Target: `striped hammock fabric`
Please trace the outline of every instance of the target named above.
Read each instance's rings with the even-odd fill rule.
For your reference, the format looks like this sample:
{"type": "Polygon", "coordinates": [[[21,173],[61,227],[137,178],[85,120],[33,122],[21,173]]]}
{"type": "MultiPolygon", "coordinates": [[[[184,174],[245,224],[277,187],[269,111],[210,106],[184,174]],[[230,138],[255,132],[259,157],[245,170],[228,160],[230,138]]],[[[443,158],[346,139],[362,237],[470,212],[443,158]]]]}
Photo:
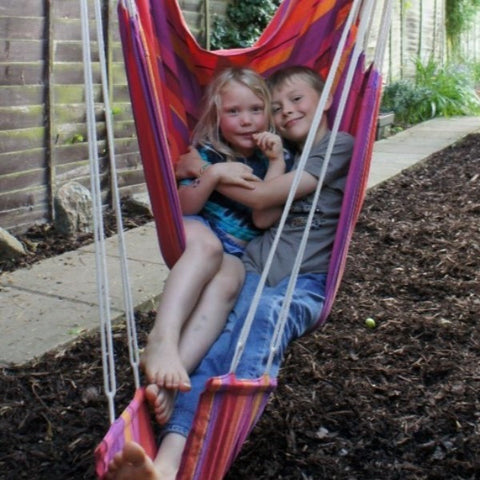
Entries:
{"type": "Polygon", "coordinates": [[[192,430],[189,435],[183,456],[181,467],[176,480],[220,480],[224,477],[251,431],[263,412],[270,394],[276,387],[276,380],[266,375],[258,379],[251,380],[237,379],[232,373],[224,376],[211,378],[207,383],[196,413],[192,430]]]}
{"type": "MultiPolygon", "coordinates": [[[[347,17],[352,5],[352,0],[284,0],[268,27],[254,47],[210,52],[202,49],[188,30],[177,2],[173,0],[120,0],[118,14],[126,68],[141,155],[162,254],[167,264],[171,267],[182,253],[184,246],[183,227],[174,174],[174,160],[188,148],[191,130],[198,116],[198,108],[204,87],[219,69],[229,66],[248,66],[267,76],[278,68],[291,65],[303,65],[311,67],[326,77],[347,17]]],[[[262,411],[276,383],[266,376],[256,380],[240,380],[231,375],[211,379],[202,395],[177,480],[221,480],[262,411]]],[[[331,308],[343,273],[348,247],[365,194],[380,98],[381,80],[379,72],[371,66],[365,67],[363,54],[356,67],[340,129],[351,133],[356,139],[338,228],[328,274],[325,307],[319,315],[315,328],[324,324],[331,308]]],[[[130,425],[116,422],[97,449],[97,473],[101,479],[110,459],[129,437],[141,443],[152,454],[152,433],[143,433],[149,426],[145,411],[137,403],[137,394],[130,407],[139,415],[130,425]]],[[[334,103],[329,113],[334,116],[340,97],[339,92],[345,79],[345,71],[356,39],[357,25],[352,26],[334,83],[334,103]]]]}

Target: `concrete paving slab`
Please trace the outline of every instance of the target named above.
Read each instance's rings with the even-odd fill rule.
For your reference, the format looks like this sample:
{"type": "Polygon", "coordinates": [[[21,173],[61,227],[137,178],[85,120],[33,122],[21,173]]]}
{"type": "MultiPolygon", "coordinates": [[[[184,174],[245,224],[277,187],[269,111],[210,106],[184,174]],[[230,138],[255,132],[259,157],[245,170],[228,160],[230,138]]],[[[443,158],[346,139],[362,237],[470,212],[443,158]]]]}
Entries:
{"type": "Polygon", "coordinates": [[[375,142],[372,158],[372,162],[367,187],[370,188],[398,174],[403,170],[412,166],[454,143],[470,133],[480,131],[480,117],[473,117],[437,118],[422,123],[388,138],[375,142]]]}
{"type": "MultiPolygon", "coordinates": [[[[164,265],[164,261],[161,255],[154,223],[151,222],[145,225],[128,231],[124,233],[126,255],[129,260],[133,260],[142,261],[164,265]]],[[[107,254],[113,257],[120,257],[119,246],[119,237],[116,235],[105,240],[107,254]]],[[[95,245],[91,244],[80,248],[79,252],[86,252],[95,253],[95,245]]]]}
{"type": "MultiPolygon", "coordinates": [[[[46,296],[54,296],[70,302],[92,305],[98,305],[95,256],[92,252],[74,251],[52,258],[33,266],[29,269],[22,269],[15,272],[5,274],[0,277],[0,285],[46,296]]],[[[134,305],[142,305],[156,296],[163,287],[163,282],[167,274],[167,269],[161,264],[141,261],[129,261],[127,265],[134,305]]],[[[123,295],[120,263],[117,257],[107,256],[107,267],[109,278],[109,288],[111,308],[118,311],[123,311],[123,295]]]]}
{"type": "MultiPolygon", "coordinates": [[[[94,244],[75,251],[45,260],[27,269],[22,269],[0,275],[1,302],[0,307],[0,363],[22,363],[71,341],[81,332],[99,328],[99,301],[97,291],[95,253],[94,244]]],[[[154,223],[126,232],[125,239],[128,260],[127,267],[133,305],[136,309],[143,308],[150,309],[155,307],[169,271],[160,255],[154,223]]],[[[106,239],[107,263],[111,315],[113,323],[124,317],[124,302],[118,248],[118,236],[106,239]]]]}
{"type": "MultiPolygon", "coordinates": [[[[98,305],[87,304],[79,302],[75,303],[56,296],[49,296],[13,288],[0,287],[2,299],[0,307],[0,329],[1,333],[0,364],[12,363],[16,364],[23,363],[70,342],[76,338],[80,332],[93,329],[99,327],[99,312],[98,305]]],[[[121,315],[116,311],[116,316],[121,315]]]]}

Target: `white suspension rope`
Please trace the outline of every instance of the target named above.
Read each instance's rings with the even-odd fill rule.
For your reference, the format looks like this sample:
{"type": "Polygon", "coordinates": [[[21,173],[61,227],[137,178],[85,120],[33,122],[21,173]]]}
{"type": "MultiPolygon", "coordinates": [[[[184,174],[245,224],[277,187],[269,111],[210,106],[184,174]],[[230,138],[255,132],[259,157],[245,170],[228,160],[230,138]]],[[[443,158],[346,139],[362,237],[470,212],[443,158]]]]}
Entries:
{"type": "MultiPolygon", "coordinates": [[[[281,235],[290,209],[308,158],[310,154],[316,134],[332,89],[333,82],[345,47],[349,32],[357,15],[359,7],[362,0],[354,0],[353,4],[350,10],[329,71],[308,135],[293,179],[291,188],[284,207],[274,239],[256,290],[237,344],[235,353],[231,363],[230,372],[235,372],[243,352],[266,281],[267,276],[270,270],[279,241],[281,235]]],[[[320,189],[324,179],[319,179],[320,189]]]]}
{"type": "Polygon", "coordinates": [[[115,416],[114,398],[116,391],[116,383],[110,307],[109,302],[109,287],[107,271],[101,196],[99,164],[97,145],[93,84],[93,79],[89,32],[88,11],[88,0],[80,0],[84,72],[85,82],[85,93],[90,170],[94,223],[95,258],[96,262],[96,275],[100,314],[100,324],[103,370],[104,374],[104,387],[108,401],[110,422],[113,423],[115,416]]]}
{"type": "Polygon", "coordinates": [[[133,0],[120,0],[122,6],[128,10],[130,16],[132,17],[137,15],[137,9],[136,5],[133,0]]]}
{"type": "Polygon", "coordinates": [[[305,228],[289,281],[285,297],[275,329],[271,344],[270,353],[267,363],[266,372],[270,372],[274,357],[278,350],[280,345],[285,325],[288,318],[291,303],[296,283],[306,247],[310,230],[328,166],[332,155],[333,149],[350,91],[359,58],[363,51],[364,40],[368,30],[375,0],[367,0],[362,9],[356,40],[343,86],[339,103],[332,128],[324,160],[305,228]]]}
{"type": "Polygon", "coordinates": [[[388,40],[389,32],[391,27],[393,4],[393,0],[385,0],[382,14],[382,18],[378,35],[378,39],[375,51],[373,62],[374,66],[380,71],[381,71],[384,59],[384,56],[388,40]]]}
{"type": "Polygon", "coordinates": [[[95,0],[95,14],[97,33],[99,56],[101,71],[103,97],[105,108],[105,116],[110,165],[112,191],[114,210],[116,214],[118,244],[123,292],[124,308],[126,317],[127,335],[129,351],[129,359],[133,371],[135,387],[138,388],[140,384],[139,367],[139,355],[137,335],[129,275],[124,232],[121,211],[121,205],[117,177],[114,132],[112,113],[110,102],[110,93],[108,87],[108,83],[107,64],[105,56],[105,45],[103,33],[103,23],[101,9],[100,0],[95,0]]]}

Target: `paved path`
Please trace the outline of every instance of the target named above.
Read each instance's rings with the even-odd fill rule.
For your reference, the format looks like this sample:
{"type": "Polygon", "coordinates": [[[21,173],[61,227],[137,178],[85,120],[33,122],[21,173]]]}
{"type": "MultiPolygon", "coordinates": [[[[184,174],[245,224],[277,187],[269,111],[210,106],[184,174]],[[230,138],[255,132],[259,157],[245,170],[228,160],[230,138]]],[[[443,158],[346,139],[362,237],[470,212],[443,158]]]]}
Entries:
{"type": "MultiPolygon", "coordinates": [[[[30,268],[0,275],[0,364],[13,363],[21,364],[69,342],[81,332],[98,327],[99,313],[96,286],[94,245],[39,262],[30,268]]],[[[371,170],[368,184],[370,188],[453,143],[472,132],[480,132],[480,117],[461,117],[448,119],[436,119],[423,123],[393,137],[375,143],[371,170]]],[[[149,224],[129,231],[125,234],[129,273],[134,307],[151,308],[155,305],[168,272],[159,253],[154,224],[149,224]]],[[[112,316],[114,320],[122,318],[123,312],[123,298],[118,255],[117,236],[107,240],[107,262],[110,274],[110,290],[112,316]]]]}

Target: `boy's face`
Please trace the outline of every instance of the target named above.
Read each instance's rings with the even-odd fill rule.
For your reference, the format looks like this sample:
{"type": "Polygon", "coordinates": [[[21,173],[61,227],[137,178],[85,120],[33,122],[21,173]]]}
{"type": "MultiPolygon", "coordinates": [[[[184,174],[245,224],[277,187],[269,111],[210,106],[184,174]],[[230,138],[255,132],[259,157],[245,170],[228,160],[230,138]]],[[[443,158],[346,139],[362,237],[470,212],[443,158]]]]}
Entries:
{"type": "Polygon", "coordinates": [[[304,144],[314,117],[320,96],[318,92],[306,81],[299,77],[293,77],[282,85],[272,90],[272,109],[275,126],[279,134],[286,139],[298,144],[304,144]]]}

